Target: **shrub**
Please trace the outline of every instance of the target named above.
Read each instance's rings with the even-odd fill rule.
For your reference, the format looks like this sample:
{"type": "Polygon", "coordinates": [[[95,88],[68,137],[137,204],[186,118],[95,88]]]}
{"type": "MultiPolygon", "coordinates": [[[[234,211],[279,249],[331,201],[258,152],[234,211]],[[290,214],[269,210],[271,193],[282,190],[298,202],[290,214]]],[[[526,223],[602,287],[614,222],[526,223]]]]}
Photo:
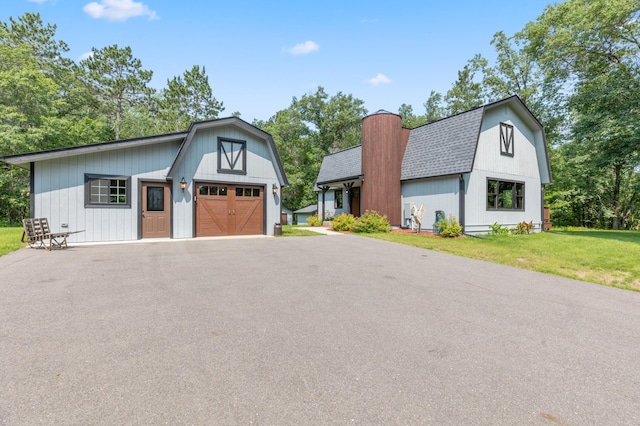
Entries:
{"type": "Polygon", "coordinates": [[[494,222],[494,224],[489,226],[491,230],[491,234],[494,235],[506,235],[509,233],[509,229],[506,227],[496,222],[494,222]]]}
{"type": "Polygon", "coordinates": [[[440,229],[440,235],[447,237],[456,237],[462,235],[462,227],[453,215],[451,215],[447,218],[443,219],[438,222],[438,226],[440,229]]]}
{"type": "Polygon", "coordinates": [[[322,224],[322,220],[319,218],[318,217],[317,213],[316,215],[313,215],[307,218],[306,221],[310,226],[321,226],[322,224]]]}
{"type": "Polygon", "coordinates": [[[385,233],[390,231],[391,227],[386,216],[387,215],[381,215],[374,211],[367,211],[363,215],[356,219],[351,228],[352,231],[358,233],[385,233]]]}
{"type": "Polygon", "coordinates": [[[354,216],[350,214],[343,213],[334,217],[333,222],[333,229],[336,231],[350,231],[356,220],[354,216]]]}
{"type": "Polygon", "coordinates": [[[524,234],[529,234],[531,229],[533,229],[534,226],[532,221],[528,223],[523,221],[517,224],[516,228],[513,229],[511,233],[520,235],[524,234]]]}

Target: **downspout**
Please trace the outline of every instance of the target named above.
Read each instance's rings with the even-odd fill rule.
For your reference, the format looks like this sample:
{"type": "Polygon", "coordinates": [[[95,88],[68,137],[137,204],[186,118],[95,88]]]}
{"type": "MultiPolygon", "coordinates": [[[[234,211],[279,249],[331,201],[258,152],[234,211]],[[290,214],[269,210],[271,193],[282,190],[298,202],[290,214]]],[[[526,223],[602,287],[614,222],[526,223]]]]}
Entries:
{"type": "Polygon", "coordinates": [[[462,228],[462,232],[464,233],[465,223],[465,183],[463,174],[459,174],[459,222],[462,228]]]}
{"type": "Polygon", "coordinates": [[[541,200],[540,207],[541,211],[540,212],[541,214],[540,219],[541,217],[540,226],[540,231],[543,232],[544,230],[544,219],[545,191],[545,185],[541,183],[541,200]]]}
{"type": "Polygon", "coordinates": [[[29,204],[29,218],[35,218],[35,197],[34,193],[35,187],[35,166],[34,162],[30,162],[30,181],[29,204]]]}

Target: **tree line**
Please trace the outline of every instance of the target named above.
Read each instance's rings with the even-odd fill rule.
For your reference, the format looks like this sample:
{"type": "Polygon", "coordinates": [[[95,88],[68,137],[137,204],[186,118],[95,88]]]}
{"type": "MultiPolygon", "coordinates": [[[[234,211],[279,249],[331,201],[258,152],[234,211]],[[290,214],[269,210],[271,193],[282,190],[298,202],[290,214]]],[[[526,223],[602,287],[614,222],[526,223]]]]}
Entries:
{"type": "MultiPolygon", "coordinates": [[[[411,128],[512,95],[518,95],[545,127],[554,183],[546,188],[546,201],[551,207],[554,224],[620,229],[637,229],[640,225],[640,131],[640,4],[634,0],[569,0],[546,7],[538,17],[512,36],[498,30],[491,42],[497,58],[491,63],[479,54],[467,61],[446,93],[430,92],[425,98],[423,113],[414,112],[412,105],[402,104],[397,108],[405,126],[411,128]]],[[[214,97],[205,68],[195,65],[181,75],[168,80],[165,87],[156,91],[148,86],[153,71],[144,69],[129,47],[109,46],[92,50],[92,55],[76,63],[64,56],[69,47],[55,36],[56,26],[43,23],[38,14],[27,14],[0,24],[0,155],[186,130],[192,121],[217,118],[224,110],[223,103],[214,97]]],[[[324,155],[361,143],[361,118],[368,113],[362,100],[341,92],[331,95],[319,86],[315,92],[292,98],[291,105],[266,119],[251,123],[273,135],[291,185],[283,190],[283,205],[295,210],[315,202],[314,183],[324,155]]],[[[0,222],[13,223],[26,215],[28,203],[28,173],[4,166],[0,171],[0,222]]]]}

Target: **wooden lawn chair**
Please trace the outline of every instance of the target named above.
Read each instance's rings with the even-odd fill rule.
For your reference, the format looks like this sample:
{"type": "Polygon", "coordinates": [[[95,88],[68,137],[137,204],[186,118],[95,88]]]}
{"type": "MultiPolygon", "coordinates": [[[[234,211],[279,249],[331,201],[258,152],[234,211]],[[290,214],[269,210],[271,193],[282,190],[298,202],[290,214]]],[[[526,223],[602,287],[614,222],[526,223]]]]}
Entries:
{"type": "MultiPolygon", "coordinates": [[[[63,249],[68,247],[67,243],[67,239],[69,235],[76,232],[69,232],[51,233],[47,218],[32,218],[28,219],[23,219],[23,229],[22,242],[27,242],[31,248],[44,248],[49,251],[55,248],[63,249]]],[[[84,231],[75,231],[79,233],[84,231]]]]}

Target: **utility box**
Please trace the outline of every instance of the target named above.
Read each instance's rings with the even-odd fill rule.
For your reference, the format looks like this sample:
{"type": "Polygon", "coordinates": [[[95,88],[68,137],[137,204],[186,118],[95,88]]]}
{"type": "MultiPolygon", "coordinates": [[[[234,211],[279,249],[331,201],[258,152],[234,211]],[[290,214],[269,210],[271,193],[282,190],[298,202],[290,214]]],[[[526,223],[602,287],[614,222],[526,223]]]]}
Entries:
{"type": "Polygon", "coordinates": [[[549,230],[552,228],[552,224],[550,218],[550,207],[546,206],[544,208],[543,228],[543,230],[549,230]]]}

